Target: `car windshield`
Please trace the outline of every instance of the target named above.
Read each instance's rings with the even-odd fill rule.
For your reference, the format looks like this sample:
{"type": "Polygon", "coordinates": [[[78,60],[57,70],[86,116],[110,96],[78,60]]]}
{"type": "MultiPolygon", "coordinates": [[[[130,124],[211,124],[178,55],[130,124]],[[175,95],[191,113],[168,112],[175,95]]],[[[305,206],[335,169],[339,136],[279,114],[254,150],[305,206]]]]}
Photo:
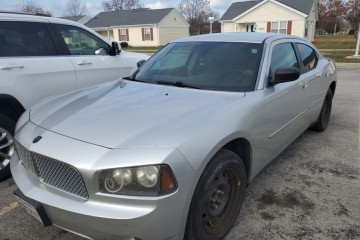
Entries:
{"type": "Polygon", "coordinates": [[[157,84],[171,85],[179,87],[186,87],[200,89],[227,91],[254,91],[263,49],[262,44],[237,42],[177,42],[168,44],[151,58],[132,76],[132,80],[157,84]]]}

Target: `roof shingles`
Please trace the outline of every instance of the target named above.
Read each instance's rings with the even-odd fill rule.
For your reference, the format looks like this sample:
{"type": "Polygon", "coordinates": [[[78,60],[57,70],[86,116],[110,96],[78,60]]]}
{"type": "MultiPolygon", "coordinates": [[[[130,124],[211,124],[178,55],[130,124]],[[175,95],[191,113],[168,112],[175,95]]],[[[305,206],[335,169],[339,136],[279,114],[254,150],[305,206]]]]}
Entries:
{"type": "MultiPolygon", "coordinates": [[[[240,15],[244,13],[261,2],[267,0],[252,0],[254,1],[249,1],[237,2],[233,3],[225,13],[220,20],[221,21],[232,20],[240,15]]],[[[275,0],[278,2],[288,6],[296,10],[306,14],[310,14],[312,8],[315,0],[275,0]]]]}
{"type": "Polygon", "coordinates": [[[164,9],[154,9],[156,10],[145,9],[125,10],[117,11],[101,12],[89,21],[85,26],[92,28],[104,28],[114,26],[128,26],[135,25],[152,24],[156,24],[161,22],[174,8],[168,8],[164,9]]]}

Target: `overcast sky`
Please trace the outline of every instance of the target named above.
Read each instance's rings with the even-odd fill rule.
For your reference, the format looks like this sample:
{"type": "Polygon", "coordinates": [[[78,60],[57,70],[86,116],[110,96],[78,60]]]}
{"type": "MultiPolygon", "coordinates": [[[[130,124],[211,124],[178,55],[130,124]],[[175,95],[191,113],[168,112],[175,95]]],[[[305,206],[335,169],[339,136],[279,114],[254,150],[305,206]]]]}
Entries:
{"type": "MultiPolygon", "coordinates": [[[[61,16],[65,6],[66,0],[32,0],[37,4],[50,10],[57,16],[61,16]]],[[[140,0],[146,7],[154,9],[173,7],[176,8],[178,5],[180,0],[140,0]]],[[[242,0],[210,0],[210,3],[213,10],[219,13],[220,17],[231,4],[233,2],[240,1],[242,0]]],[[[93,16],[97,14],[98,12],[103,11],[102,4],[103,0],[81,0],[85,3],[89,13],[89,15],[93,16]]],[[[0,10],[14,10],[18,9],[20,5],[29,1],[25,0],[0,0],[0,10]]]]}

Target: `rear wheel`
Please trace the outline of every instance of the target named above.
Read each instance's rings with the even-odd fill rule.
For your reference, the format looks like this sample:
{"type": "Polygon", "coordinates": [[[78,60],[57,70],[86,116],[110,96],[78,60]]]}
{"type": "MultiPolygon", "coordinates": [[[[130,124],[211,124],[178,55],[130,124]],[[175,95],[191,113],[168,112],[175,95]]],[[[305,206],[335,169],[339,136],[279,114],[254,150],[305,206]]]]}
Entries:
{"type": "Polygon", "coordinates": [[[14,152],[14,143],[13,136],[15,128],[16,123],[17,122],[12,119],[4,115],[0,114],[0,181],[1,181],[11,176],[10,167],[10,161],[11,157],[14,152]]]}
{"type": "Polygon", "coordinates": [[[231,151],[223,149],[218,152],[209,163],[201,176],[193,196],[188,216],[185,237],[186,240],[218,240],[223,239],[233,226],[239,213],[244,197],[246,185],[246,172],[242,161],[239,156],[231,151]]]}
{"type": "Polygon", "coordinates": [[[332,106],[332,99],[333,97],[332,90],[329,88],[325,97],[324,101],[319,117],[317,121],[311,128],[312,130],[319,131],[324,131],[328,126],[328,125],[330,118],[332,106]]]}

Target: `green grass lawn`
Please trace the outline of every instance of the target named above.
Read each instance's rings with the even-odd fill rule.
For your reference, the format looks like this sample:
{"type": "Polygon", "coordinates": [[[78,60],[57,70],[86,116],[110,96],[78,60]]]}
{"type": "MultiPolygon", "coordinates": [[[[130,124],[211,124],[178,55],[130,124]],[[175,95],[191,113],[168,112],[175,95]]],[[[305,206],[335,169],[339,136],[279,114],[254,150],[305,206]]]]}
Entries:
{"type": "Polygon", "coordinates": [[[360,63],[360,59],[347,59],[346,56],[352,56],[355,54],[356,42],[356,38],[352,35],[324,35],[320,36],[315,36],[315,41],[314,39],[313,44],[321,51],[324,56],[332,58],[337,62],[348,63],[360,63]],[[334,49],[338,51],[330,51],[330,49],[334,49]],[[338,50],[340,49],[344,49],[342,52],[338,50]]]}
{"type": "Polygon", "coordinates": [[[325,57],[329,57],[333,59],[337,62],[346,63],[360,63],[360,59],[349,59],[345,58],[348,56],[352,56],[356,53],[355,52],[354,50],[347,50],[345,51],[322,51],[322,53],[325,57]]]}
{"type": "Polygon", "coordinates": [[[315,41],[314,39],[313,44],[318,47],[316,48],[323,49],[355,49],[356,45],[356,38],[352,35],[327,35],[325,36],[315,36],[315,41]]]}

